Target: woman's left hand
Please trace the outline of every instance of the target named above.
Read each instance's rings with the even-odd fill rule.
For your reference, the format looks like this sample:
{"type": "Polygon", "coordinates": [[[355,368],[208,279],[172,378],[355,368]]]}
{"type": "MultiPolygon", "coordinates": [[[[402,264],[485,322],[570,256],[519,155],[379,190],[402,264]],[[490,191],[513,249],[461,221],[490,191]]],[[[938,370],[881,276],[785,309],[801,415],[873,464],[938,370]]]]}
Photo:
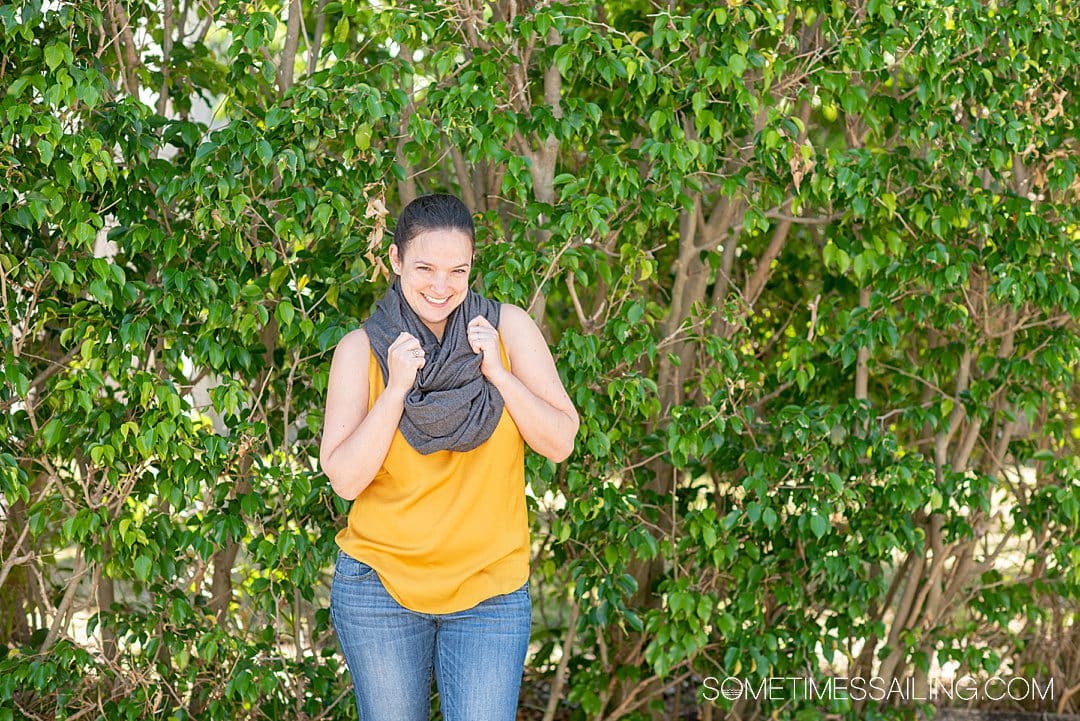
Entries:
{"type": "Polygon", "coordinates": [[[478,316],[469,322],[467,329],[469,344],[473,351],[477,353],[483,353],[483,357],[480,370],[487,379],[493,382],[497,375],[506,370],[501,362],[498,332],[484,316],[478,316]]]}

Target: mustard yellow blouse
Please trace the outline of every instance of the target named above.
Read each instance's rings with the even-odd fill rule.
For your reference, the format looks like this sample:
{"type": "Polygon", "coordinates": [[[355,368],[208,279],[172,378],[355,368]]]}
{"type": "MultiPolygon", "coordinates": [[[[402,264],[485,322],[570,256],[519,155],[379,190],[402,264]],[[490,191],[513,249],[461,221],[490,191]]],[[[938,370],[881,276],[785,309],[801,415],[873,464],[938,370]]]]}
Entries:
{"type": "MultiPolygon", "coordinates": [[[[524,440],[506,407],[492,436],[477,448],[467,452],[441,451],[422,456],[396,431],[384,462],[374,479],[351,504],[347,525],[335,536],[342,551],[374,568],[388,593],[403,606],[417,612],[442,614],[465,610],[488,598],[516,590],[528,580],[530,552],[524,476],[524,440]]],[[[374,351],[369,356],[368,412],[385,386],[374,351]]],[[[504,367],[511,366],[500,335],[500,353],[504,367]]]]}

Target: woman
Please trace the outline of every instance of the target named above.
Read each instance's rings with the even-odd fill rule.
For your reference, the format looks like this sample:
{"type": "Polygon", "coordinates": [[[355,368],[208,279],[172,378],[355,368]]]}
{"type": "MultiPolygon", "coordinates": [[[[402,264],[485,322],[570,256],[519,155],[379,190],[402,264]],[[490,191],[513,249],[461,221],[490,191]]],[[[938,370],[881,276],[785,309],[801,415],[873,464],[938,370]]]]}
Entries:
{"type": "Polygon", "coordinates": [[[456,197],[438,194],[417,198],[399,215],[388,257],[396,278],[366,325],[345,335],[335,350],[330,372],[320,462],[336,493],[353,502],[346,527],[335,537],[340,548],[331,594],[331,617],[353,681],[361,721],[428,721],[431,674],[435,674],[445,721],[512,721],[514,717],[530,631],[529,535],[524,493],[524,444],[557,463],[570,455],[580,421],[558,375],[546,341],[528,314],[517,306],[493,302],[469,290],[475,236],[471,213],[456,197]]]}

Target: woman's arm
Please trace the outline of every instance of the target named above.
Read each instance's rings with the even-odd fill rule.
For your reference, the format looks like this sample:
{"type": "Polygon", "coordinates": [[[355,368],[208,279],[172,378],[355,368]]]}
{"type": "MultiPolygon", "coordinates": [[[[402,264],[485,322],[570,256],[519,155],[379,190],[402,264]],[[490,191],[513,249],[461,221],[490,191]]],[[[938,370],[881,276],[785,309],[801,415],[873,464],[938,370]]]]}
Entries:
{"type": "Polygon", "coordinates": [[[402,415],[406,390],[390,386],[381,393],[368,414],[368,387],[369,341],[363,328],[348,333],[339,343],[334,353],[329,376],[323,434],[320,447],[320,463],[336,494],[348,500],[353,500],[370,484],[385,459],[402,415]]]}
{"type": "Polygon", "coordinates": [[[578,414],[562,384],[549,348],[537,325],[524,310],[514,305],[503,303],[501,310],[499,331],[507,350],[512,371],[507,371],[498,358],[497,340],[494,346],[494,363],[490,363],[488,378],[500,392],[507,408],[527,444],[536,452],[557,463],[566,459],[573,451],[575,437],[580,423],[578,414]]]}

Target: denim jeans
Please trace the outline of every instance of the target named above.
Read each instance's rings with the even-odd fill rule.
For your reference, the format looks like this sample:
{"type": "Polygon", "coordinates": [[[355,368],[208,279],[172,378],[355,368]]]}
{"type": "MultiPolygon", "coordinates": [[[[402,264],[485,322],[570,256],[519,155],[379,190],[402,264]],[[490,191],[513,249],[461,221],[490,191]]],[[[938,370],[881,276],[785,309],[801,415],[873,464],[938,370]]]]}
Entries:
{"type": "Polygon", "coordinates": [[[467,610],[446,614],[424,614],[404,608],[387,593],[375,569],[339,551],[331,592],[331,619],[353,681],[360,721],[429,721],[431,678],[434,671],[444,721],[515,721],[517,702],[530,633],[531,605],[528,582],[514,592],[489,598],[467,610]]]}

